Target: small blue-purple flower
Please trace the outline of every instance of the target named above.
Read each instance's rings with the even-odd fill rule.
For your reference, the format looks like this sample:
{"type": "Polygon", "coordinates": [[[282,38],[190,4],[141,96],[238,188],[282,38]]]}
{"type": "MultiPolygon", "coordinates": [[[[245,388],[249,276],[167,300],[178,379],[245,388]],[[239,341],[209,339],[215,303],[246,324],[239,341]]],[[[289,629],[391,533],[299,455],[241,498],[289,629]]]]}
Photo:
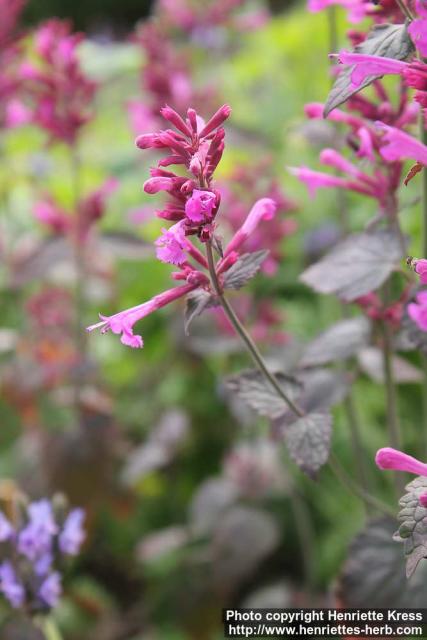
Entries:
{"type": "Polygon", "coordinates": [[[0,591],[2,592],[13,608],[18,608],[22,606],[25,596],[25,590],[18,578],[15,572],[13,565],[8,561],[4,561],[0,566],[0,591]]]}
{"type": "Polygon", "coordinates": [[[85,534],[83,528],[83,523],[85,515],[83,509],[75,509],[70,512],[65,521],[61,532],[59,536],[59,547],[63,554],[77,555],[85,538],[85,534]]]}
{"type": "Polygon", "coordinates": [[[53,536],[58,532],[58,528],[54,520],[51,503],[48,500],[44,499],[31,503],[28,508],[29,520],[28,525],[19,533],[18,542],[18,550],[30,560],[34,561],[40,556],[50,552],[52,543],[53,536]]]}
{"type": "Polygon", "coordinates": [[[0,542],[3,542],[11,538],[11,537],[14,533],[14,529],[10,522],[9,521],[4,515],[1,511],[0,514],[0,542]]]}
{"type": "Polygon", "coordinates": [[[38,594],[43,603],[49,607],[53,608],[57,605],[62,592],[61,579],[61,575],[57,572],[53,572],[47,576],[47,577],[42,583],[39,589],[38,594]]]}

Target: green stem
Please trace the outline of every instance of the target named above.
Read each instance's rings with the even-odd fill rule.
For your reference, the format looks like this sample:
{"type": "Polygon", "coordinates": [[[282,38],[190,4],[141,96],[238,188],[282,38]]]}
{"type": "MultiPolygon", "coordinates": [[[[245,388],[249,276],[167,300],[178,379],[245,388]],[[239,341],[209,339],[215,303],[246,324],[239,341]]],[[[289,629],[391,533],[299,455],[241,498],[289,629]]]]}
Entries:
{"type": "MultiPolygon", "coordinates": [[[[397,390],[394,378],[393,367],[393,341],[391,332],[388,323],[384,321],[381,324],[383,343],[383,367],[385,384],[386,406],[386,412],[390,446],[396,449],[401,449],[401,431],[397,405],[397,390]]],[[[404,479],[400,473],[396,471],[395,476],[395,482],[396,490],[401,496],[405,484],[404,479]]],[[[384,288],[384,301],[389,300],[387,282],[384,288]]]]}
{"type": "Polygon", "coordinates": [[[39,616],[39,617],[34,618],[34,623],[37,628],[42,632],[46,640],[63,640],[62,635],[54,620],[50,616],[44,617],[39,616]]]}
{"type": "Polygon", "coordinates": [[[225,296],[218,279],[216,272],[211,241],[205,242],[210,275],[212,283],[220,303],[225,313],[236,332],[242,340],[256,365],[271,385],[282,399],[297,416],[302,417],[305,415],[304,411],[293,402],[282,389],[275,376],[269,370],[258,348],[242,324],[225,296]]]}
{"type": "MultiPolygon", "coordinates": [[[[75,219],[74,250],[75,288],[74,294],[75,310],[75,341],[76,347],[79,357],[79,363],[83,370],[85,365],[87,346],[87,340],[84,323],[84,316],[86,304],[86,255],[83,236],[83,231],[82,224],[85,222],[81,220],[79,209],[79,203],[81,195],[81,166],[78,148],[75,146],[71,148],[71,172],[73,196],[73,203],[75,219]]],[[[76,414],[80,423],[81,413],[81,404],[84,385],[84,379],[80,372],[76,373],[74,387],[74,402],[76,414]]]]}
{"type": "Polygon", "coordinates": [[[383,503],[370,494],[366,492],[354,482],[350,476],[349,477],[334,454],[331,452],[329,459],[329,466],[339,480],[350,492],[363,500],[374,508],[380,511],[386,515],[390,515],[395,517],[395,512],[387,505],[383,503]]]}

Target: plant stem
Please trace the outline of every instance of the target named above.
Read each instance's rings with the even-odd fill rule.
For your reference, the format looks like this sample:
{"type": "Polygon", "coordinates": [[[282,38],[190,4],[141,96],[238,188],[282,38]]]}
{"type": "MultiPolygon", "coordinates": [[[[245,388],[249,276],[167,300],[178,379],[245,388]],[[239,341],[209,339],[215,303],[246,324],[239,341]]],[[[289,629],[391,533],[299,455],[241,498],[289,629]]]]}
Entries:
{"type": "Polygon", "coordinates": [[[412,22],[413,18],[412,13],[406,5],[404,1],[405,0],[396,0],[397,5],[398,5],[402,12],[410,22],[411,20],[412,22]]]}
{"type": "Polygon", "coordinates": [[[225,313],[236,332],[242,340],[255,363],[268,381],[282,399],[297,416],[302,417],[305,415],[304,411],[293,402],[282,389],[275,376],[269,370],[258,348],[242,324],[226,298],[219,282],[216,272],[211,241],[206,241],[206,249],[210,276],[216,293],[225,313]]]}
{"type": "Polygon", "coordinates": [[[43,634],[46,640],[62,640],[62,635],[56,624],[52,618],[48,616],[44,617],[39,616],[39,617],[34,618],[34,624],[43,634]]]}
{"type": "MultiPolygon", "coordinates": [[[[401,432],[397,404],[397,388],[394,380],[393,365],[393,343],[392,336],[389,325],[385,320],[381,324],[383,340],[383,366],[385,385],[387,423],[389,436],[390,446],[396,449],[401,449],[401,432]]],[[[395,472],[395,485],[400,496],[403,491],[405,483],[401,473],[395,472]]],[[[384,301],[388,300],[388,282],[384,287],[384,301]]]]}
{"type": "Polygon", "coordinates": [[[356,484],[346,472],[334,454],[331,452],[329,459],[329,465],[331,469],[342,484],[347,487],[348,490],[357,497],[362,499],[368,504],[385,514],[395,517],[395,513],[389,506],[372,496],[356,484]]]}
{"type": "MultiPolygon", "coordinates": [[[[422,213],[422,257],[427,259],[427,172],[425,167],[421,173],[422,189],[421,203],[422,213]]],[[[424,454],[427,455],[427,355],[421,354],[422,366],[424,374],[423,378],[422,391],[423,413],[424,439],[424,454]]],[[[427,144],[427,133],[424,121],[424,113],[422,112],[420,117],[421,139],[424,144],[427,144]]]]}
{"type": "Polygon", "coordinates": [[[74,301],[75,307],[75,342],[79,360],[78,370],[75,374],[74,391],[74,403],[77,417],[80,423],[81,415],[81,406],[82,394],[84,386],[84,377],[81,372],[85,367],[86,362],[87,339],[84,324],[84,317],[86,298],[85,291],[86,269],[86,255],[83,236],[82,222],[79,210],[79,204],[81,193],[81,186],[80,182],[81,174],[80,159],[77,146],[71,147],[71,172],[73,196],[73,203],[75,219],[74,238],[74,259],[75,281],[74,301]]]}

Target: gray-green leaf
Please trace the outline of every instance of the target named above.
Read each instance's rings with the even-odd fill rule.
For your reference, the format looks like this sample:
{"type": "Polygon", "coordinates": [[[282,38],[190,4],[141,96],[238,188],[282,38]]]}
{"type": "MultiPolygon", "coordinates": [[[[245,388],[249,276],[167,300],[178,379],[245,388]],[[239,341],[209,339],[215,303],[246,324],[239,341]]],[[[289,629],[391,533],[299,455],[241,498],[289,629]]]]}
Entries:
{"type": "Polygon", "coordinates": [[[263,250],[255,252],[243,254],[231,268],[225,273],[223,282],[224,288],[236,289],[237,290],[243,287],[250,279],[254,277],[259,270],[263,262],[266,258],[269,252],[268,250],[263,250]]]}
{"type": "Polygon", "coordinates": [[[303,367],[320,365],[347,358],[355,354],[361,349],[368,344],[371,331],[371,324],[367,318],[361,316],[349,319],[346,319],[336,323],[320,334],[311,342],[305,348],[300,364],[303,367]]]}
{"type": "Polygon", "coordinates": [[[189,328],[194,318],[200,315],[206,309],[217,305],[218,303],[215,297],[208,292],[202,289],[196,289],[196,290],[187,295],[184,317],[185,321],[185,335],[189,335],[189,328]]]}
{"type": "MultiPolygon", "coordinates": [[[[383,24],[376,25],[368,35],[365,41],[354,48],[356,53],[372,55],[391,58],[398,60],[406,60],[414,51],[414,47],[409,35],[405,24],[383,24]]],[[[332,110],[340,105],[353,95],[372,83],[373,81],[382,77],[381,75],[372,75],[367,77],[358,87],[354,87],[351,81],[351,75],[355,65],[344,68],[339,74],[325,104],[324,113],[325,118],[332,110]]]]}
{"type": "Polygon", "coordinates": [[[284,429],[284,440],[292,460],[306,473],[310,476],[314,476],[319,469],[326,463],[329,456],[332,432],[332,416],[328,413],[312,413],[300,418],[284,429]]]}
{"type": "Polygon", "coordinates": [[[417,477],[405,487],[408,493],[403,496],[399,503],[402,508],[399,513],[398,518],[401,524],[394,537],[395,540],[404,543],[404,552],[406,560],[406,569],[407,577],[410,577],[415,571],[420,561],[427,556],[427,509],[422,506],[419,501],[420,495],[427,492],[427,477],[417,477]]]}
{"type": "Polygon", "coordinates": [[[338,596],[342,606],[347,608],[424,607],[427,600],[427,563],[410,581],[406,580],[404,559],[402,558],[401,549],[391,537],[395,528],[395,521],[391,518],[381,518],[367,523],[366,528],[357,535],[350,545],[346,562],[339,581],[338,596]]]}
{"type": "MultiPolygon", "coordinates": [[[[289,408],[284,401],[278,394],[262,373],[256,370],[249,370],[228,378],[226,381],[226,385],[229,390],[235,393],[251,408],[259,414],[274,419],[282,415],[289,408]]],[[[295,381],[281,373],[277,373],[276,378],[285,393],[291,400],[295,398],[301,389],[301,385],[295,381]]]]}
{"type": "Polygon", "coordinates": [[[367,232],[351,235],[337,245],[325,256],[318,262],[308,268],[300,277],[303,282],[318,292],[326,294],[334,294],[345,301],[351,301],[376,289],[386,280],[403,256],[403,250],[398,234],[392,230],[382,229],[372,232],[367,232]]]}

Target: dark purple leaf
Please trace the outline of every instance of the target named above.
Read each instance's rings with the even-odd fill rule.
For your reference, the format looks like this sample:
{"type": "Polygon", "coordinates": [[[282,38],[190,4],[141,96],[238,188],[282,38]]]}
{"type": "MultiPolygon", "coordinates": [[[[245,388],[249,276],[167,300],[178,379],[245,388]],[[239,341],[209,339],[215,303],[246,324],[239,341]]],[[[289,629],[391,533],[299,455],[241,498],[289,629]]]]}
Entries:
{"type": "Polygon", "coordinates": [[[408,578],[412,576],[421,560],[427,556],[427,509],[422,506],[419,501],[420,495],[427,492],[427,477],[417,477],[405,487],[408,493],[403,496],[399,502],[401,509],[398,515],[400,526],[394,537],[395,540],[404,544],[404,553],[406,560],[406,573],[408,578]]]}
{"type": "Polygon", "coordinates": [[[243,254],[231,268],[224,274],[224,288],[235,289],[237,290],[243,287],[248,281],[254,277],[259,270],[263,262],[268,255],[269,251],[267,250],[262,250],[256,252],[243,254]]]}
{"type": "Polygon", "coordinates": [[[300,366],[305,367],[315,366],[325,364],[350,357],[355,354],[361,349],[368,344],[371,331],[371,324],[369,320],[362,316],[343,320],[333,325],[316,337],[304,350],[300,366]]]}

